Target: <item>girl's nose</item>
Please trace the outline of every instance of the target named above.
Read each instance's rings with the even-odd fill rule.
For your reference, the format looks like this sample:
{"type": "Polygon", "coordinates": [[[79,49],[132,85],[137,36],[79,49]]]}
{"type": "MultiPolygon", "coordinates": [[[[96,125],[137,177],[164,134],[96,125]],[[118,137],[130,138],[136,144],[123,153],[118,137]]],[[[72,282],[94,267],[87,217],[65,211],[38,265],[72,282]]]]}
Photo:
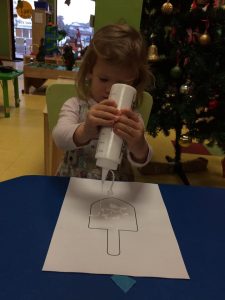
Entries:
{"type": "Polygon", "coordinates": [[[106,87],[105,91],[107,95],[108,96],[109,96],[112,85],[113,84],[108,84],[106,87]]]}
{"type": "Polygon", "coordinates": [[[110,92],[112,85],[113,84],[108,84],[106,88],[106,91],[109,92],[110,92]]]}

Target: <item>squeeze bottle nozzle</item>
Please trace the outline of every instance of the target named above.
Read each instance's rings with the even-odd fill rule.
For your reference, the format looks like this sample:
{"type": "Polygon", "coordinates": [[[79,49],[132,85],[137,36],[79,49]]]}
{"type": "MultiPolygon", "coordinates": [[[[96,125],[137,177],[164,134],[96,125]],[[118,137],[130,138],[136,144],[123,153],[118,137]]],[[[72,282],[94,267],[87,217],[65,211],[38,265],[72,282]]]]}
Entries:
{"type": "Polygon", "coordinates": [[[102,168],[102,184],[103,184],[107,177],[109,170],[110,169],[102,168]]]}

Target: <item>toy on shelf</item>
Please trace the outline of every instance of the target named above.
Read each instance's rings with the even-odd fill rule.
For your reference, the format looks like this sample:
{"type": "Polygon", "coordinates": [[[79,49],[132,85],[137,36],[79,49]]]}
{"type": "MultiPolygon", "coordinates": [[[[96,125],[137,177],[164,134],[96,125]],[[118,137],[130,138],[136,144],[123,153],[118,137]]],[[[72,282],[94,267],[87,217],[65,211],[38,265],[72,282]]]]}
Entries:
{"type": "Polygon", "coordinates": [[[43,37],[40,41],[39,51],[38,52],[36,56],[36,60],[39,62],[44,62],[45,60],[46,51],[45,46],[45,41],[43,37]]]}
{"type": "Polygon", "coordinates": [[[75,58],[74,53],[72,48],[73,47],[69,45],[65,45],[63,49],[63,53],[62,55],[64,62],[65,65],[67,70],[72,70],[75,62],[75,58]]]}

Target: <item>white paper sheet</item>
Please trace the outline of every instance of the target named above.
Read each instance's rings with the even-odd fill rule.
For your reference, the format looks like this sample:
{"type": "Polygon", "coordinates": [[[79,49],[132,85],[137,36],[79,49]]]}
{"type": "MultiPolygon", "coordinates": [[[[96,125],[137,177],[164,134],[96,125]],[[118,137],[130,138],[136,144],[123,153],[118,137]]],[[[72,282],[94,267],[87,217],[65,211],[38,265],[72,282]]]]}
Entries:
{"type": "Polygon", "coordinates": [[[188,279],[189,277],[184,264],[177,241],[172,228],[158,185],[154,184],[115,182],[113,189],[113,195],[107,195],[111,183],[106,181],[103,191],[101,181],[88,179],[71,178],[54,232],[43,268],[44,271],[77,272],[105,274],[112,274],[188,279]]]}

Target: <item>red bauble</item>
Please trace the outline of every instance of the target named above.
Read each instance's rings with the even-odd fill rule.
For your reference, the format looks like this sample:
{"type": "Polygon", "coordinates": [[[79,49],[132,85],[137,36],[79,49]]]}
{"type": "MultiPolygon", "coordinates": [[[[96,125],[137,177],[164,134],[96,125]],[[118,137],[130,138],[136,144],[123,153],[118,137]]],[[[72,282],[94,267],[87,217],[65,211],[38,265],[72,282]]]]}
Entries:
{"type": "Polygon", "coordinates": [[[208,104],[208,108],[211,110],[212,110],[218,107],[219,103],[217,99],[211,99],[208,104]]]}

